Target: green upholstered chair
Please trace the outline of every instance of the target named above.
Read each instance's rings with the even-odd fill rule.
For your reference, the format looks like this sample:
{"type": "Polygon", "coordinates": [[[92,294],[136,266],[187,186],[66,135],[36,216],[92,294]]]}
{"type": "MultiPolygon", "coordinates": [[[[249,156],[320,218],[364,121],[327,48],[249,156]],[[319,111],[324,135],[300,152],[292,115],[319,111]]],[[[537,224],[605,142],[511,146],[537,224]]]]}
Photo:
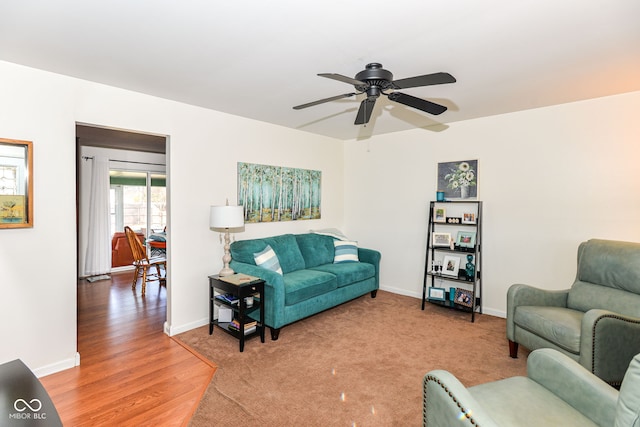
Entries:
{"type": "Polygon", "coordinates": [[[632,359],[619,391],[589,372],[574,360],[554,349],[540,349],[532,352],[527,359],[527,377],[514,377],[466,388],[451,373],[441,370],[431,371],[423,377],[423,425],[429,427],[452,427],[471,426],[482,427],[515,426],[520,427],[537,426],[586,427],[590,426],[609,427],[640,427],[640,354],[632,359]]]}
{"type": "Polygon", "coordinates": [[[634,355],[640,353],[640,244],[616,241],[592,239],[579,245],[577,256],[577,272],[575,280],[570,289],[558,291],[544,290],[521,284],[511,285],[507,295],[507,333],[511,357],[517,357],[518,343],[531,350],[542,348],[553,348],[577,361],[588,370],[612,385],[619,386],[628,365],[634,355]]]}

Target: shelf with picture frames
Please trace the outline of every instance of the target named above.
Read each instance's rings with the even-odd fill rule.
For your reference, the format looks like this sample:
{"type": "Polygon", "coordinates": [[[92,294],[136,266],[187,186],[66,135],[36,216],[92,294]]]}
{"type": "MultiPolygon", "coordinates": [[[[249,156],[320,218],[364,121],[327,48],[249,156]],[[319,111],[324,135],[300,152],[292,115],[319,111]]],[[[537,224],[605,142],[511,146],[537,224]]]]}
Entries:
{"type": "Polygon", "coordinates": [[[482,262],[482,202],[475,200],[449,200],[445,201],[431,201],[429,208],[422,303],[423,311],[427,302],[450,308],[471,312],[471,322],[475,322],[475,313],[482,313],[482,284],[481,280],[482,262]]]}

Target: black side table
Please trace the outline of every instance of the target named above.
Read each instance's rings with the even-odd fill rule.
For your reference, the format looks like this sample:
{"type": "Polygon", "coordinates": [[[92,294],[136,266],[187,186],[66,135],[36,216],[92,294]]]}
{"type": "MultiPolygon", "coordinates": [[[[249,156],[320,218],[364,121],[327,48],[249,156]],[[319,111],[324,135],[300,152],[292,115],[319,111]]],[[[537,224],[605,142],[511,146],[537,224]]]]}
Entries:
{"type": "Polygon", "coordinates": [[[213,333],[214,325],[217,325],[226,332],[239,339],[239,350],[243,353],[245,340],[259,335],[263,344],[265,340],[264,311],[264,280],[258,279],[237,284],[231,282],[232,276],[225,278],[221,278],[217,275],[209,275],[210,295],[210,314],[209,335],[213,333]],[[227,307],[233,310],[234,316],[239,324],[238,330],[229,328],[230,322],[220,322],[214,319],[214,304],[223,307],[227,307]],[[257,310],[259,311],[259,320],[254,331],[245,334],[245,324],[253,320],[247,316],[257,310]],[[230,294],[237,298],[237,302],[230,302],[216,295],[216,291],[220,294],[230,294]],[[246,297],[253,297],[253,305],[247,308],[246,297]]]}
{"type": "Polygon", "coordinates": [[[57,411],[47,392],[38,379],[26,365],[21,360],[17,359],[0,365],[0,426],[24,426],[47,427],[52,426],[63,427],[57,411]]]}

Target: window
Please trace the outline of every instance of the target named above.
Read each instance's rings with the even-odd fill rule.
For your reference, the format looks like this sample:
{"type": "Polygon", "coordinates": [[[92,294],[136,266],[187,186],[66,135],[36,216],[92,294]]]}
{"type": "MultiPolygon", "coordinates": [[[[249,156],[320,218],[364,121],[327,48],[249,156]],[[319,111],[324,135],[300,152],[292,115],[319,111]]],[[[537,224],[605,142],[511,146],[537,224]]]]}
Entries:
{"type": "Polygon", "coordinates": [[[110,206],[111,228],[114,232],[123,231],[126,224],[135,231],[140,231],[146,235],[163,230],[166,225],[166,175],[157,173],[132,171],[110,170],[110,206]]]}

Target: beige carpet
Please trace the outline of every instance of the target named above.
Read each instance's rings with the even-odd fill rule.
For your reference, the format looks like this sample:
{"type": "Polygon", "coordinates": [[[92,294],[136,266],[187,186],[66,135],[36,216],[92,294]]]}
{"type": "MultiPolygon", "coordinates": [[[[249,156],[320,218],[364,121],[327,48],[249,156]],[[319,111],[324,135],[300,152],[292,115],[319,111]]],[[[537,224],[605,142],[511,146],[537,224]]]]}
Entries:
{"type": "Polygon", "coordinates": [[[352,426],[420,426],[422,418],[422,378],[428,370],[443,369],[451,371],[467,386],[517,375],[526,375],[526,349],[521,349],[519,359],[510,359],[505,334],[505,319],[477,314],[475,323],[471,323],[469,313],[446,309],[430,304],[422,312],[419,299],[379,291],[376,299],[365,296],[283,328],[278,341],[271,341],[268,331],[264,345],[257,338],[247,341],[244,352],[239,353],[237,340],[217,328],[210,337],[207,326],[181,334],[177,338],[216,364],[218,369],[199,407],[191,420],[190,426],[352,426]]]}

